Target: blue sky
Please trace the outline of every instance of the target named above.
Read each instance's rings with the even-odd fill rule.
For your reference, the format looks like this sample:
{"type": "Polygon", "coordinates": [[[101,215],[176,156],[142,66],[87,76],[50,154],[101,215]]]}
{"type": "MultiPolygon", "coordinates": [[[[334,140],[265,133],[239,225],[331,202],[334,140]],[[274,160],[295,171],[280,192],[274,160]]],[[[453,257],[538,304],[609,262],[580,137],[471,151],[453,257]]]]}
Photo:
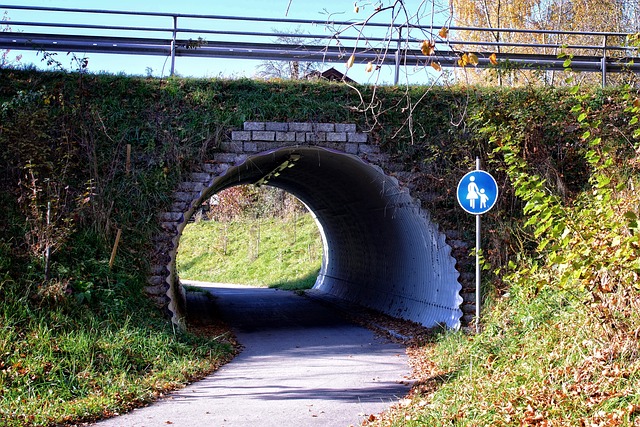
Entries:
{"type": "MultiPolygon", "coordinates": [[[[331,13],[334,20],[347,21],[365,19],[373,10],[373,5],[360,1],[361,9],[359,14],[354,13],[354,0],[323,0],[315,3],[305,0],[257,0],[211,1],[182,0],[178,2],[141,0],[118,1],[62,0],[0,0],[0,13],[4,12],[2,5],[40,6],[108,10],[118,10],[209,15],[304,19],[326,21],[331,13]]],[[[28,21],[75,23],[79,22],[122,26],[171,27],[172,23],[170,18],[110,15],[94,15],[8,10],[9,22],[28,21]]],[[[179,57],[176,61],[176,70],[180,75],[198,77],[251,77],[255,75],[259,61],[227,59],[204,59],[179,57]]],[[[89,69],[95,72],[102,71],[140,75],[144,75],[152,68],[154,76],[169,75],[169,61],[165,57],[97,54],[89,53],[89,69]]],[[[217,28],[268,32],[275,28],[280,31],[293,31],[296,24],[251,24],[234,21],[215,21],[211,22],[182,20],[179,25],[195,28],[202,28],[213,25],[217,28]]],[[[424,24],[431,24],[431,4],[420,0],[406,0],[407,9],[413,12],[419,11],[426,16],[424,24]]],[[[363,66],[350,69],[349,76],[362,83],[375,78],[373,74],[364,73],[363,66]]],[[[31,52],[13,52],[15,54],[23,54],[21,62],[25,64],[32,63],[43,67],[40,57],[31,52]]],[[[414,81],[425,81],[434,75],[423,70],[408,70],[414,81]]],[[[389,83],[392,78],[392,71],[388,69],[381,74],[381,82],[389,83]]],[[[61,52],[56,56],[66,67],[69,63],[69,57],[61,52]]],[[[344,64],[325,64],[322,69],[333,66],[340,71],[347,71],[344,64]]],[[[34,31],[34,28],[12,26],[12,31],[34,31]]],[[[380,15],[379,21],[387,23],[390,19],[390,14],[380,15]]],[[[154,37],[169,37],[169,34],[153,33],[154,37]]],[[[324,33],[324,29],[318,28],[309,32],[324,33]]],[[[261,42],[272,42],[275,40],[262,38],[261,42]]],[[[83,56],[83,52],[74,52],[79,56],[83,56]]],[[[216,36],[206,35],[206,40],[216,36]]]]}

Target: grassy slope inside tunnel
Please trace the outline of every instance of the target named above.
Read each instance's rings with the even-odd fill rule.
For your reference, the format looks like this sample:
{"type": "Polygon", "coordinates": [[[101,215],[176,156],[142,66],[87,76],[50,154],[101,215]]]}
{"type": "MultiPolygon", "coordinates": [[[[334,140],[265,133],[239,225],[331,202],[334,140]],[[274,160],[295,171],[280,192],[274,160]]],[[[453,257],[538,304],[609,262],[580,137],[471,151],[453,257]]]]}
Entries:
{"type": "Polygon", "coordinates": [[[211,221],[201,221],[188,224],[181,237],[177,260],[178,264],[178,273],[181,279],[275,287],[282,289],[308,289],[315,283],[320,267],[322,252],[322,244],[317,225],[309,213],[284,218],[270,217],[258,219],[245,219],[225,222],[211,221]]]}

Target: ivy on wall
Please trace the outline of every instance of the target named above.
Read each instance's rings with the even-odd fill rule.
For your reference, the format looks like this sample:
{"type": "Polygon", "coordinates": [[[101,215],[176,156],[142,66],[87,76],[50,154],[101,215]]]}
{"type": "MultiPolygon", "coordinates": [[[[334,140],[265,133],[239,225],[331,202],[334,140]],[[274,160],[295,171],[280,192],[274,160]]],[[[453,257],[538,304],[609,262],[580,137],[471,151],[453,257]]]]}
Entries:
{"type": "Polygon", "coordinates": [[[67,249],[82,247],[77,236],[93,235],[91,256],[97,259],[108,258],[116,231],[121,228],[123,237],[117,258],[137,266],[141,281],[146,273],[145,253],[157,225],[155,215],[169,204],[169,191],[184,173],[215,152],[220,142],[245,121],[289,121],[354,123],[396,161],[400,161],[411,174],[411,190],[446,230],[457,230],[463,239],[469,234],[466,215],[457,208],[453,194],[458,178],[472,168],[477,155],[496,173],[502,195],[496,208],[485,217],[485,259],[495,267],[507,266],[521,251],[535,249],[521,218],[523,203],[514,191],[514,167],[535,171],[545,182],[526,182],[527,188],[542,185],[553,189],[551,197],[559,203],[577,198],[588,187],[593,165],[582,155],[589,145],[584,130],[571,111],[578,103],[588,109],[590,123],[601,119],[600,132],[610,134],[612,147],[623,155],[627,142],[619,135],[630,135],[632,125],[617,102],[630,95],[630,90],[588,91],[580,103],[568,90],[534,88],[508,89],[464,87],[430,88],[428,99],[421,99],[425,91],[420,86],[402,90],[392,87],[376,89],[380,109],[375,122],[356,110],[359,100],[349,88],[338,83],[306,82],[260,82],[248,80],[227,80],[153,79],[105,75],[46,73],[29,70],[0,70],[0,150],[3,166],[0,190],[12,210],[11,225],[1,225],[2,241],[27,263],[38,258],[36,272],[44,273],[42,248],[52,248],[53,276],[71,276],[63,266],[74,252],[67,249]],[[495,144],[509,143],[522,166],[512,163],[516,157],[492,154],[495,144]],[[412,128],[408,129],[406,111],[401,108],[408,95],[414,98],[412,128]],[[492,139],[491,127],[501,137],[492,139]]]}

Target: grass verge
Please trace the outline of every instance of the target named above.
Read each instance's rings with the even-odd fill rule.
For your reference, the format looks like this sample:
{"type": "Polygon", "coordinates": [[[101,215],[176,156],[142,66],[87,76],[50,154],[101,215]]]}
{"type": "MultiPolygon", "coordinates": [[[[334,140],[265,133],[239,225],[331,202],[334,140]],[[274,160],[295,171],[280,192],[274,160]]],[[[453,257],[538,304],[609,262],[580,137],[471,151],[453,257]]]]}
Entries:
{"type": "Polygon", "coordinates": [[[55,291],[49,285],[46,295],[36,288],[26,288],[6,277],[0,283],[0,352],[0,426],[41,426],[64,425],[90,421],[114,415],[146,403],[169,391],[210,373],[232,356],[233,350],[230,344],[205,337],[176,332],[151,305],[132,296],[123,282],[113,284],[109,300],[103,299],[95,291],[91,304],[62,289],[55,291]]]}
{"type": "Polygon", "coordinates": [[[411,395],[384,416],[370,418],[369,425],[402,426],[640,426],[640,288],[638,284],[638,259],[637,208],[640,204],[636,182],[615,170],[612,180],[621,180],[605,199],[594,188],[585,193],[590,203],[564,204],[566,217],[580,219],[572,221],[573,229],[564,235],[596,244],[557,246],[553,259],[540,249],[528,256],[522,254],[512,273],[500,276],[508,283],[508,294],[494,294],[484,309],[481,333],[449,332],[424,340],[413,340],[408,349],[417,379],[411,395]],[[574,274],[570,280],[562,281],[561,271],[568,268],[574,274]],[[579,260],[579,270],[567,261],[572,257],[579,260]]]}
{"type": "Polygon", "coordinates": [[[640,358],[637,336],[628,333],[630,329],[640,330],[640,297],[623,292],[610,293],[600,302],[589,301],[586,294],[574,293],[542,292],[536,295],[524,289],[513,289],[510,296],[496,303],[481,334],[473,335],[462,332],[441,334],[430,341],[414,342],[407,348],[417,381],[411,395],[385,414],[370,418],[369,426],[633,426],[640,425],[640,358]],[[595,314],[593,304],[622,303],[631,309],[627,319],[617,322],[620,331],[613,330],[611,322],[595,314]]]}

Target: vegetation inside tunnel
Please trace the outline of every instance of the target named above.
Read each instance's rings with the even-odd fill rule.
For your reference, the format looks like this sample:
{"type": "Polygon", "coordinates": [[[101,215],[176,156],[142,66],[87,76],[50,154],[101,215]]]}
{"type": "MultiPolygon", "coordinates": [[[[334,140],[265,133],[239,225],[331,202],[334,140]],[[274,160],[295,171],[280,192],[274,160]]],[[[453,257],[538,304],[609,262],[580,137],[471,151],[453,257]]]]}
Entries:
{"type": "Polygon", "coordinates": [[[177,257],[178,274],[181,280],[189,280],[274,287],[285,289],[308,289],[314,285],[320,268],[322,253],[322,242],[316,222],[305,206],[296,198],[283,190],[266,186],[240,185],[222,191],[212,196],[193,217],[193,221],[186,226],[181,236],[177,257]]]}

